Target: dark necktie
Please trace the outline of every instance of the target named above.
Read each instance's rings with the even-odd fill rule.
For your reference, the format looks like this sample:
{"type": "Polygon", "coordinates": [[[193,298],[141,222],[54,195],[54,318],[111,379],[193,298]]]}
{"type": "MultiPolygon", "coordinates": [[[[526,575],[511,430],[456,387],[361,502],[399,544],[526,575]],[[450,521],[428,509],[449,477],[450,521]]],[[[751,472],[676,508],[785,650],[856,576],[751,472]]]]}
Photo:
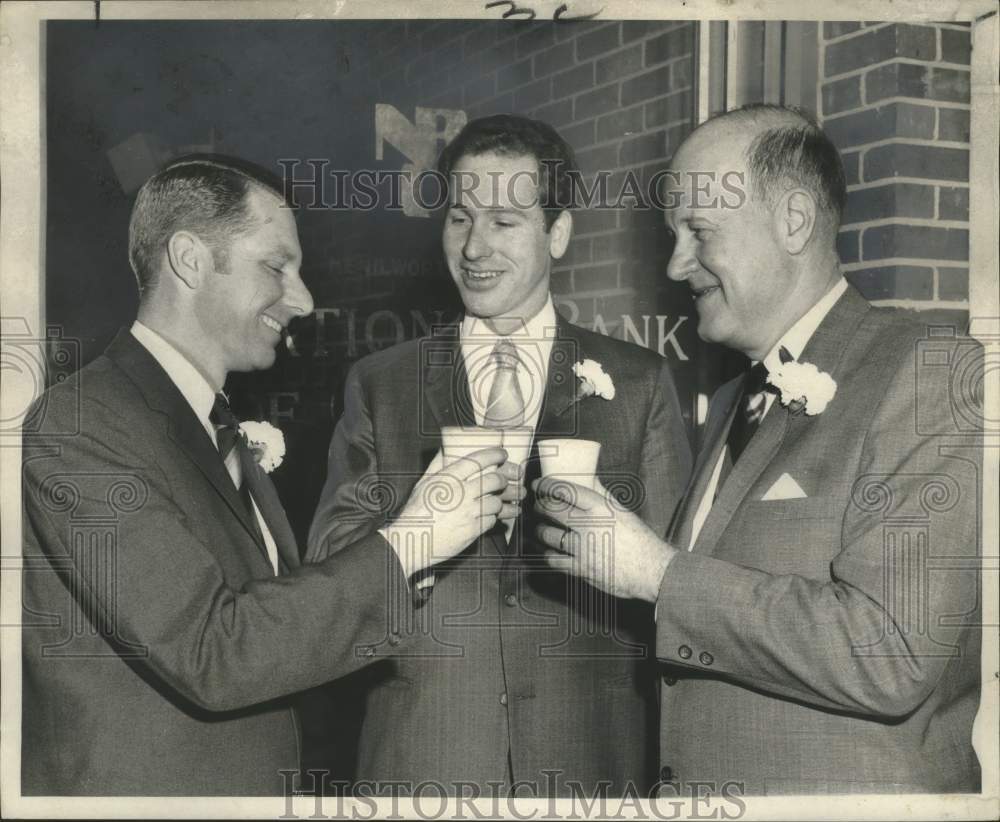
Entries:
{"type": "MultiPolygon", "coordinates": [[[[210,416],[210,420],[217,428],[216,437],[221,458],[224,463],[235,448],[238,452],[247,447],[239,430],[239,421],[233,413],[224,394],[218,392],[210,416]]],[[[237,484],[240,495],[250,515],[251,522],[260,533],[250,493],[249,485],[245,480],[237,484]]]]}
{"type": "Polygon", "coordinates": [[[217,442],[221,457],[225,461],[241,437],[239,433],[239,421],[233,413],[224,394],[218,393],[215,397],[215,402],[210,414],[210,420],[217,428],[217,442]]]}
{"type": "Polygon", "coordinates": [[[766,407],[766,395],[770,387],[767,382],[768,371],[761,361],[748,370],[744,382],[744,386],[735,415],[728,434],[727,444],[731,461],[735,464],[758,428],[763,417],[766,407]]]}
{"type": "MultiPolygon", "coordinates": [[[[239,431],[239,421],[232,412],[225,394],[216,394],[216,400],[210,415],[211,422],[217,426],[217,441],[223,462],[235,449],[239,472],[239,481],[234,480],[248,512],[251,525],[262,546],[268,547],[257,514],[258,510],[278,554],[288,569],[297,568],[300,563],[294,535],[289,526],[279,497],[269,479],[259,466],[244,438],[239,431]]],[[[275,567],[278,563],[278,559],[268,550],[268,557],[275,567]]]]}

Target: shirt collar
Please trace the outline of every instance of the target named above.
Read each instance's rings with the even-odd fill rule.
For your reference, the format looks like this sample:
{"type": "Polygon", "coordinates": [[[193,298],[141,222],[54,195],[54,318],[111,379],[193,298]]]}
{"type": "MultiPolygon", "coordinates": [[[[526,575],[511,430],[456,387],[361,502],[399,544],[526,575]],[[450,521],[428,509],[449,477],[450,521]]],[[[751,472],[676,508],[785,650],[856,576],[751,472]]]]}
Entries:
{"type": "Polygon", "coordinates": [[[211,410],[214,404],[216,392],[194,365],[173,346],[157,333],[136,320],[131,327],[131,333],[157,361],[188,403],[198,418],[207,429],[212,425],[209,421],[211,410]]]}
{"type": "MultiPolygon", "coordinates": [[[[536,315],[522,323],[521,327],[510,334],[509,338],[516,344],[520,338],[526,341],[550,341],[554,338],[557,320],[553,303],[550,294],[545,303],[536,315]]],[[[501,336],[488,327],[483,319],[466,314],[461,324],[461,339],[463,344],[484,345],[494,346],[501,336]]]]}
{"type": "Polygon", "coordinates": [[[848,284],[842,275],[835,285],[802,316],[779,340],[765,357],[763,361],[768,371],[772,371],[780,365],[779,350],[783,347],[797,360],[801,355],[807,344],[823,320],[846,289],[848,284]]]}

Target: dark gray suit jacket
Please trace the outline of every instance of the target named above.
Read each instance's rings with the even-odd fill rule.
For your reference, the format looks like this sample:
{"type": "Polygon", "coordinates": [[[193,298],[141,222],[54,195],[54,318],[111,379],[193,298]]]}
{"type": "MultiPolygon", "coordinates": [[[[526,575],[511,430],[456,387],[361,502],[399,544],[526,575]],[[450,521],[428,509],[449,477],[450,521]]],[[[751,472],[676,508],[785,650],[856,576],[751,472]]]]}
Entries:
{"type": "MultiPolygon", "coordinates": [[[[357,776],[363,780],[440,780],[452,786],[461,779],[479,784],[512,778],[536,783],[539,793],[566,794],[566,780],[577,780],[589,790],[605,779],[619,792],[629,779],[641,786],[649,781],[655,762],[655,679],[651,665],[649,606],[615,600],[548,568],[533,537],[535,522],[529,512],[519,519],[508,545],[501,529],[490,532],[438,571],[432,596],[419,611],[406,652],[370,670],[357,776]]],[[[440,445],[441,426],[475,423],[456,327],[437,336],[396,346],[360,361],[347,378],[345,411],[331,443],[328,477],[311,531],[307,559],[316,562],[394,518],[440,445]]],[[[689,448],[671,375],[664,360],[653,352],[575,327],[559,319],[551,354],[543,406],[535,437],[577,437],[602,442],[598,476],[660,533],[664,533],[690,471],[689,448]],[[617,394],[612,402],[595,396],[573,403],[577,382],[571,366],[586,357],[598,361],[615,382],[617,394]]],[[[527,482],[538,476],[538,462],[529,459],[527,482]]],[[[530,496],[522,510],[532,512],[530,496]]]]}
{"type": "Polygon", "coordinates": [[[402,570],[391,547],[377,535],[321,564],[298,567],[294,538],[278,504],[268,520],[287,573],[275,578],[263,543],[208,434],[157,361],[125,330],[99,359],[43,396],[24,440],[24,504],[22,790],[27,794],[146,795],[278,795],[287,789],[281,769],[297,769],[299,731],[293,710],[280,697],[353,671],[378,658],[400,609],[413,610],[402,570]]]}
{"type": "Polygon", "coordinates": [[[723,486],[690,554],[686,550],[694,512],[725,441],[743,378],[722,386],[711,404],[706,441],[672,536],[681,551],[664,574],[657,607],[657,654],[663,661],[661,745],[665,778],[683,785],[698,780],[751,794],[942,792],[978,791],[980,774],[970,735],[979,700],[980,658],[978,536],[980,519],[981,405],[962,392],[981,375],[981,351],[975,341],[927,336],[927,327],[903,311],[874,309],[851,287],[831,309],[799,359],[830,373],[838,385],[834,399],[820,415],[793,414],[776,401],[723,486]],[[762,499],[783,474],[789,474],[806,494],[806,498],[762,499]]]}

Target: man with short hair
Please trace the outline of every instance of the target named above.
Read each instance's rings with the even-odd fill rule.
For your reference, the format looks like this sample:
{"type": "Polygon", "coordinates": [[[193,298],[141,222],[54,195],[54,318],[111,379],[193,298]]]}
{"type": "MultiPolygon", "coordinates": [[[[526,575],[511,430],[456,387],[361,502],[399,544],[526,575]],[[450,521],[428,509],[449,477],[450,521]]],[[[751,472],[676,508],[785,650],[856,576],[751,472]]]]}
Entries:
{"type": "Polygon", "coordinates": [[[436,515],[445,528],[434,558],[396,552],[384,535],[375,532],[322,563],[302,567],[292,531],[266,472],[279,462],[284,450],[277,429],[240,427],[222,391],[228,372],[269,368],[289,321],[312,311],[312,297],[299,276],[301,253],[293,214],[266,172],[231,158],[193,157],[177,160],[145,182],[136,199],[130,229],[130,257],[141,291],[138,319],[92,363],[42,396],[24,432],[23,714],[21,787],[24,794],[119,795],[281,795],[297,785],[299,728],[292,708],[281,697],[359,669],[404,640],[397,625],[413,611],[407,576],[423,571],[422,563],[447,558],[496,521],[506,480],[495,470],[507,456],[500,448],[480,452],[444,471],[438,456],[402,511],[407,517],[436,515]],[[434,512],[421,489],[429,483],[453,494],[448,510],[434,512]]]}
{"type": "MultiPolygon", "coordinates": [[[[377,526],[405,495],[441,442],[443,428],[456,425],[501,429],[510,461],[537,477],[539,441],[551,438],[594,440],[602,445],[596,474],[629,498],[627,504],[657,532],[663,534],[690,469],[688,444],[667,362],[651,351],[578,328],[556,315],[549,290],[552,265],[564,254],[571,236],[573,151],[549,125],[521,117],[499,115],[471,121],[444,151],[438,169],[449,179],[450,203],[443,225],[443,252],[465,307],[465,318],[425,339],[402,344],[362,359],[347,377],[344,415],[333,436],[327,480],[310,534],[309,560],[327,557],[377,526]],[[574,366],[589,359],[607,375],[614,390],[586,396],[574,366]],[[383,511],[373,507],[363,491],[376,480],[390,489],[383,511]]],[[[618,602],[547,569],[532,538],[531,514],[522,518],[517,510],[435,573],[406,651],[367,670],[366,711],[361,734],[357,778],[408,791],[431,779],[455,795],[469,784],[486,794],[516,790],[518,796],[566,794],[573,790],[643,790],[651,780],[655,696],[649,668],[649,617],[645,606],[618,602]]]]}
{"type": "Polygon", "coordinates": [[[666,222],[677,239],[667,276],[690,285],[697,303],[700,337],[744,353],[753,367],[718,390],[710,406],[703,448],[667,541],[596,492],[580,488],[571,506],[564,491],[543,480],[537,487],[539,510],[558,524],[539,527],[551,563],[623,598],[655,603],[656,651],[661,663],[661,777],[665,791],[750,794],[936,792],[979,791],[980,771],[970,736],[979,698],[978,509],[982,439],[964,420],[982,419],[981,399],[962,395],[963,384],[975,386],[981,355],[975,342],[931,335],[919,318],[901,311],[871,307],[841,275],[835,244],[846,194],[839,154],[817,125],[799,112],[774,106],[753,106],[715,117],[694,131],[675,154],[666,222]],[[584,550],[587,539],[604,532],[610,519],[615,527],[612,563],[584,550]],[[746,184],[742,197],[726,196],[725,175],[736,173],[746,184]],[[967,369],[968,382],[948,383],[967,369]]]}

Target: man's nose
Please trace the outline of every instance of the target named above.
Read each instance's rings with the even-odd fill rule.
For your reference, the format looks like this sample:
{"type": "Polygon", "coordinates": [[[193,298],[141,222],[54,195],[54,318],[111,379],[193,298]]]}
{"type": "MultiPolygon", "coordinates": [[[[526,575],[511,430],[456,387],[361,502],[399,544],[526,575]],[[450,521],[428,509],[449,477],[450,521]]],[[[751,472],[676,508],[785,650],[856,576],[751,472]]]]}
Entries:
{"type": "Polygon", "coordinates": [[[688,279],[698,266],[695,258],[691,251],[683,241],[677,240],[675,244],[667,265],[666,273],[669,279],[676,282],[680,282],[688,279]]]}
{"type": "Polygon", "coordinates": [[[314,307],[314,302],[311,294],[300,275],[296,274],[286,278],[283,300],[292,311],[294,316],[302,316],[310,314],[314,307]]]}
{"type": "Polygon", "coordinates": [[[463,253],[466,258],[472,260],[478,259],[489,256],[492,250],[484,231],[482,227],[473,224],[470,228],[463,249],[463,253]]]}

